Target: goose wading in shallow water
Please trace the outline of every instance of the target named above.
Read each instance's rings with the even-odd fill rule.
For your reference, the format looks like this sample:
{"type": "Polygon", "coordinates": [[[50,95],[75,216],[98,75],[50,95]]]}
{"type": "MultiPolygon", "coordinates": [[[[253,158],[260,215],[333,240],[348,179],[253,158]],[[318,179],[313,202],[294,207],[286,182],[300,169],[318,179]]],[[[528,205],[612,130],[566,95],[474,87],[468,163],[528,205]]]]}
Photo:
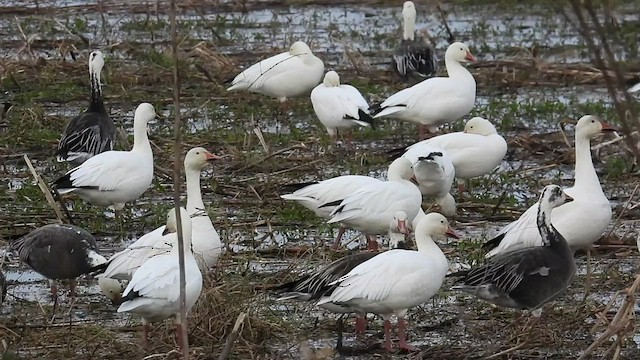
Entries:
{"type": "Polygon", "coordinates": [[[103,102],[101,83],[100,81],[101,71],[104,65],[104,60],[102,52],[98,51],[93,51],[89,57],[89,70],[91,86],[91,97],[88,109],[81,114],[73,118],[66,127],[62,135],[57,148],[56,157],[59,162],[67,161],[75,165],[79,165],[93,156],[103,152],[113,150],[115,139],[116,128],[109,116],[103,102]]]}
{"type": "Polygon", "coordinates": [[[392,95],[379,105],[374,112],[374,119],[386,116],[396,119],[415,123],[419,125],[419,133],[422,140],[425,136],[425,130],[427,126],[431,132],[435,132],[438,126],[461,118],[469,113],[474,106],[476,91],[476,83],[474,77],[461,63],[476,60],[465,43],[455,42],[450,45],[445,54],[445,61],[448,77],[435,77],[427,79],[413,86],[400,91],[392,95]]]}
{"type": "MultiPolygon", "coordinates": [[[[344,175],[322,181],[287,185],[283,188],[287,190],[291,189],[295,191],[290,194],[280,195],[282,199],[295,201],[306,208],[314,212],[316,216],[326,219],[331,219],[330,215],[341,202],[345,198],[351,194],[364,187],[369,185],[382,183],[382,180],[367,176],[355,175],[344,175]]],[[[337,249],[346,229],[341,223],[333,248],[337,249]]]]}
{"type": "MultiPolygon", "coordinates": [[[[178,345],[182,347],[184,343],[180,331],[182,320],[180,314],[179,256],[178,237],[174,232],[169,240],[170,250],[162,254],[154,256],[145,261],[134,273],[122,296],[122,302],[117,312],[131,312],[142,316],[144,343],[145,347],[149,347],[149,323],[162,321],[170,317],[174,317],[176,326],[176,337],[178,345]]],[[[180,208],[180,212],[185,259],[186,299],[186,306],[187,312],[193,307],[200,295],[202,288],[202,276],[196,260],[191,251],[191,220],[185,208],[180,208]]],[[[168,217],[176,217],[174,208],[168,217]]]]}
{"type": "Polygon", "coordinates": [[[389,351],[393,349],[391,341],[391,316],[395,314],[398,319],[398,344],[401,349],[416,350],[406,342],[406,324],[404,319],[408,309],[426,302],[438,292],[448,270],[448,262],[444,254],[431,238],[435,235],[445,235],[456,238],[458,237],[450,227],[445,217],[438,213],[429,213],[422,218],[415,229],[417,251],[396,249],[384,252],[358,265],[339,279],[329,284],[331,287],[318,302],[318,306],[342,306],[360,314],[371,313],[378,314],[384,319],[385,349],[389,351]]]}
{"type": "Polygon", "coordinates": [[[406,148],[403,156],[409,157],[424,153],[428,149],[434,147],[441,148],[451,161],[455,169],[455,176],[458,180],[459,190],[464,191],[464,180],[488,174],[496,168],[502,161],[507,151],[507,143],[503,137],[497,133],[496,128],[486,119],[479,117],[475,117],[466,122],[464,131],[440,135],[414,144],[406,148]]]}
{"type": "Polygon", "coordinates": [[[92,157],[79,166],[68,171],[65,175],[54,181],[53,185],[60,194],[75,193],[89,203],[102,206],[113,206],[116,211],[121,210],[126,203],[134,200],[144,193],[151,183],[153,178],[153,155],[147,135],[147,123],[155,118],[156,114],[152,104],[142,103],[136,109],[134,119],[134,144],[131,151],[107,151],[92,157]]]}
{"type": "Polygon", "coordinates": [[[314,55],[308,45],[301,41],[296,41],[291,47],[289,51],[271,57],[251,66],[232,79],[228,91],[243,90],[278,98],[282,103],[288,98],[306,94],[320,82],[324,73],[324,63],[314,55]]]}
{"type": "Polygon", "coordinates": [[[536,213],[537,228],[542,238],[542,246],[531,247],[497,255],[489,259],[485,264],[467,271],[463,271],[456,274],[464,276],[453,289],[464,291],[496,305],[517,309],[539,310],[534,315],[539,315],[541,307],[546,303],[558,297],[568,288],[576,270],[573,254],[562,234],[552,225],[552,210],[572,200],[570,196],[564,193],[558,185],[548,185],[543,190],[536,213]]]}
{"type": "MultiPolygon", "coordinates": [[[[350,272],[354,268],[364,262],[369,260],[378,255],[376,252],[362,252],[346,256],[334,261],[328,265],[315,272],[312,272],[298,279],[273,288],[273,290],[282,293],[282,297],[277,300],[286,300],[293,299],[305,301],[318,301],[326,292],[332,288],[329,284],[339,279],[350,272]]],[[[390,249],[401,248],[409,248],[405,243],[405,235],[409,235],[409,230],[407,217],[406,213],[400,211],[395,214],[389,226],[390,249]]],[[[348,307],[329,303],[319,306],[331,312],[342,314],[350,313],[356,311],[348,307]]],[[[357,313],[355,332],[360,335],[364,335],[366,328],[366,313],[357,313]]],[[[338,321],[338,335],[337,348],[341,348],[342,344],[342,316],[338,321]]]]}
{"type": "Polygon", "coordinates": [[[440,211],[447,216],[456,216],[456,205],[455,200],[450,193],[450,190],[454,180],[455,174],[454,166],[444,150],[436,147],[422,147],[420,152],[411,152],[402,156],[412,161],[414,169],[414,173],[419,189],[423,195],[434,197],[437,205],[440,207],[440,211]]]}
{"type": "Polygon", "coordinates": [[[422,196],[417,186],[410,180],[414,178],[413,165],[409,159],[403,158],[398,158],[391,163],[388,170],[388,181],[373,184],[362,187],[345,197],[335,208],[331,214],[328,223],[339,223],[346,227],[360,231],[367,236],[369,250],[377,250],[378,246],[376,239],[376,234],[385,234],[388,230],[388,225],[397,211],[404,211],[409,219],[413,219],[418,213],[421,208],[422,196]]]}
{"type": "MultiPolygon", "coordinates": [[[[313,108],[317,117],[326,128],[331,140],[335,143],[337,136],[337,128],[343,128],[348,129],[355,126],[373,126],[373,119],[369,114],[369,106],[367,102],[358,90],[354,87],[350,85],[341,85],[339,75],[334,71],[330,71],[325,74],[324,81],[313,89],[310,96],[313,108]]],[[[349,129],[347,137],[347,147],[351,148],[351,132],[349,129]]]]}
{"type": "Polygon", "coordinates": [[[417,75],[421,77],[426,77],[436,73],[437,69],[438,61],[433,47],[426,43],[421,39],[415,37],[416,19],[417,13],[413,1],[405,1],[402,12],[403,22],[403,37],[401,43],[394,53],[392,58],[394,69],[399,76],[405,80],[411,75],[417,75]]]}
{"type": "MultiPolygon", "coordinates": [[[[551,214],[551,220],[553,224],[564,237],[572,251],[588,248],[599,239],[609,224],[612,214],[610,203],[604,194],[592,162],[590,146],[590,139],[600,134],[604,131],[615,131],[613,127],[600,121],[596,116],[584,115],[578,122],[575,128],[575,165],[574,186],[563,190],[575,200],[568,204],[553,210],[551,214]]],[[[487,257],[525,247],[542,245],[542,240],[536,226],[539,203],[536,203],[520,216],[519,219],[505,226],[496,237],[486,243],[483,247],[493,249],[487,253],[487,257]]]]}
{"type": "Polygon", "coordinates": [[[75,279],[80,276],[94,271],[100,265],[108,261],[98,251],[95,238],[87,231],[77,226],[62,224],[50,224],[34,230],[11,244],[11,249],[17,253],[21,261],[28,265],[35,271],[49,280],[52,295],[54,302],[54,312],[57,305],[57,280],[70,280],[71,297],[75,297],[75,279]]]}

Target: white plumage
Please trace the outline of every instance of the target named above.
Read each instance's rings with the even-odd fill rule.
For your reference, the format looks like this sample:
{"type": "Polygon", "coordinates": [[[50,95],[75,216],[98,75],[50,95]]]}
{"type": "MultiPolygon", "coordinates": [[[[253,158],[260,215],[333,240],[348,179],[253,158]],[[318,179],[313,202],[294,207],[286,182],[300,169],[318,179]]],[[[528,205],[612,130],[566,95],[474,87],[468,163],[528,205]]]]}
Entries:
{"type": "Polygon", "coordinates": [[[413,163],[415,178],[418,184],[418,187],[423,195],[432,196],[440,207],[441,212],[448,216],[454,216],[456,213],[456,205],[455,200],[450,193],[450,190],[454,180],[455,174],[454,166],[444,150],[434,146],[423,146],[414,151],[408,151],[402,156],[408,159],[413,163]]]}

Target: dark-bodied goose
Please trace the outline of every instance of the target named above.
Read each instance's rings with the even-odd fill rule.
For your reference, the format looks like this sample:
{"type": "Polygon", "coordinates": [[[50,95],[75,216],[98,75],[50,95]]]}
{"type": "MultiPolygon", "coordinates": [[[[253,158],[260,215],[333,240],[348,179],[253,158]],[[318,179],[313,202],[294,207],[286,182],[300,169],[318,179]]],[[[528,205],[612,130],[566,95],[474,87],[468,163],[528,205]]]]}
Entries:
{"type": "Polygon", "coordinates": [[[6,279],[3,272],[0,269],[0,303],[1,305],[4,301],[4,300],[6,297],[7,288],[6,279]]]}
{"type": "Polygon", "coordinates": [[[415,25],[417,13],[413,1],[405,1],[402,12],[403,20],[403,38],[401,43],[394,53],[392,58],[395,70],[402,79],[407,80],[409,76],[415,74],[423,78],[436,73],[438,60],[431,45],[426,43],[421,39],[415,37],[415,25]]]}
{"type": "MultiPolygon", "coordinates": [[[[305,301],[318,301],[331,287],[329,284],[339,279],[350,272],[354,268],[364,262],[369,260],[378,255],[378,253],[372,252],[362,252],[343,257],[335,261],[315,272],[306,275],[296,280],[283,284],[273,289],[284,295],[277,300],[286,300],[293,299],[305,301]]],[[[399,248],[408,248],[404,241],[409,232],[408,222],[406,213],[400,211],[395,214],[389,226],[390,249],[399,248]]],[[[344,314],[353,312],[356,310],[345,306],[328,303],[320,306],[334,313],[344,314]]],[[[364,334],[366,329],[366,313],[357,312],[355,330],[356,334],[364,334]]],[[[342,347],[342,316],[338,321],[338,337],[337,348],[342,347]]]]}
{"type": "Polygon", "coordinates": [[[348,308],[357,313],[376,313],[384,319],[385,349],[392,351],[390,318],[395,314],[398,319],[398,331],[399,347],[408,350],[416,350],[406,342],[406,324],[404,319],[408,309],[426,302],[438,292],[448,270],[448,260],[431,237],[435,235],[446,235],[457,238],[444,216],[438,213],[430,213],[421,218],[414,232],[418,251],[397,249],[384,252],[358,265],[341,278],[329,284],[331,287],[318,302],[318,306],[339,306],[348,308]]]}
{"type": "MultiPolygon", "coordinates": [[[[611,206],[603,191],[591,157],[590,140],[606,131],[615,131],[612,126],[591,115],[584,115],[577,123],[575,129],[575,161],[574,186],[564,190],[568,195],[572,197],[574,201],[553,211],[551,217],[553,224],[563,236],[573,251],[588,248],[599,239],[608,226],[612,216],[611,206]]],[[[504,227],[496,237],[485,244],[484,248],[494,248],[488,252],[487,257],[521,248],[533,246],[540,246],[542,242],[540,234],[537,230],[536,225],[539,203],[535,203],[515,221],[504,227]]]]}
{"type": "Polygon", "coordinates": [[[21,261],[27,264],[36,272],[49,279],[52,295],[54,299],[54,310],[57,303],[57,287],[56,280],[71,280],[70,285],[72,297],[74,294],[75,280],[78,276],[92,272],[98,266],[106,262],[106,258],[99,254],[95,238],[87,231],[77,226],[62,224],[51,224],[36,229],[11,244],[11,249],[17,252],[21,261]]]}
{"type": "Polygon", "coordinates": [[[88,109],[83,113],[73,118],[66,127],[59,142],[56,154],[58,162],[67,161],[75,165],[79,165],[93,156],[106,151],[113,150],[115,139],[116,128],[109,116],[103,102],[101,84],[100,79],[101,71],[104,65],[104,60],[102,52],[98,51],[94,51],[90,54],[89,61],[89,68],[91,87],[91,99],[88,109]]]}
{"type": "Polygon", "coordinates": [[[486,264],[461,273],[464,277],[452,288],[470,293],[482,299],[497,305],[511,308],[536,310],[563,293],[568,287],[576,270],[573,254],[564,238],[556,229],[551,221],[551,214],[553,209],[572,200],[558,185],[549,185],[544,188],[540,198],[537,216],[537,226],[543,242],[543,246],[525,248],[491,257],[486,264]]]}

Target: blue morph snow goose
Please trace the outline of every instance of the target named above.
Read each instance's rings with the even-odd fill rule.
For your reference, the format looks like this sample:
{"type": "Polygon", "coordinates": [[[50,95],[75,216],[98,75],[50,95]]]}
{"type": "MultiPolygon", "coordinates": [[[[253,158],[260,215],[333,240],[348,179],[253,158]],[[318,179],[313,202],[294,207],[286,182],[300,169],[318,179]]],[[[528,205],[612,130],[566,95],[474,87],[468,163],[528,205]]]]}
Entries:
{"type": "Polygon", "coordinates": [[[497,305],[511,308],[536,310],[560,295],[568,288],[576,270],[573,254],[565,239],[552,224],[552,213],[553,209],[573,200],[569,195],[565,194],[558,185],[549,185],[544,188],[540,198],[536,219],[537,227],[542,240],[542,246],[531,247],[512,251],[492,257],[483,265],[458,274],[465,276],[452,288],[472,294],[484,300],[497,305]]]}
{"type": "Polygon", "coordinates": [[[436,73],[438,60],[435,54],[433,47],[426,43],[421,39],[415,37],[416,19],[417,13],[413,1],[406,1],[403,6],[402,14],[403,20],[403,38],[399,46],[394,53],[392,58],[395,70],[400,77],[406,80],[411,75],[415,74],[421,77],[426,77],[436,73]]]}
{"type": "Polygon", "coordinates": [[[324,62],[314,55],[308,45],[301,41],[294,42],[289,51],[271,57],[251,66],[235,77],[227,91],[244,90],[278,98],[282,103],[288,98],[302,95],[309,92],[321,81],[324,71],[324,62]]]}
{"type": "Polygon", "coordinates": [[[113,150],[115,139],[116,128],[109,116],[103,102],[101,82],[100,79],[102,69],[104,65],[104,60],[102,52],[98,51],[93,51],[89,57],[89,70],[91,86],[91,97],[88,109],[81,114],[71,119],[64,131],[58,145],[56,155],[58,162],[67,161],[75,165],[79,165],[93,156],[106,151],[113,150]]]}

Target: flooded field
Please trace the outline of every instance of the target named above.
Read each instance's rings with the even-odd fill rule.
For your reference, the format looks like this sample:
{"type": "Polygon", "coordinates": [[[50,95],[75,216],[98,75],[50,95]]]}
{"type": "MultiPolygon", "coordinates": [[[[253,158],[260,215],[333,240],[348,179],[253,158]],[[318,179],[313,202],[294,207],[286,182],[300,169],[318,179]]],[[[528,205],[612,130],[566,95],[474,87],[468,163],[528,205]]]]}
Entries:
{"type": "MultiPolygon", "coordinates": [[[[365,339],[352,337],[352,321],[347,319],[343,352],[334,352],[336,316],[305,303],[281,302],[263,288],[282,283],[344,255],[328,249],[338,230],[302,207],[280,200],[280,186],[354,173],[384,178],[391,151],[417,141],[416,126],[383,118],[374,129],[354,131],[354,150],[333,146],[306,96],[289,100],[284,106],[271,98],[249,93],[227,93],[223,82],[260,59],[281,52],[297,39],[306,41],[329,69],[339,71],[343,82],[355,85],[372,105],[406,86],[390,71],[389,58],[400,37],[402,1],[188,1],[179,7],[182,90],[183,150],[200,145],[224,158],[205,169],[202,179],[204,201],[225,248],[217,268],[205,277],[204,292],[189,317],[189,336],[194,359],[217,359],[240,312],[248,315],[229,359],[370,359],[374,358],[481,359],[517,346],[499,359],[576,359],[605,329],[598,318],[612,318],[622,300],[601,314],[616,292],[630,286],[640,269],[640,255],[635,247],[638,230],[637,169],[621,141],[593,151],[595,167],[615,213],[608,231],[592,253],[591,287],[586,291],[586,253],[577,253],[579,271],[568,293],[546,307],[536,327],[526,329],[517,312],[496,308],[454,291],[448,278],[436,298],[408,312],[409,340],[420,352],[386,354],[382,347],[382,319],[371,319],[365,339]],[[300,343],[315,350],[315,356],[304,355],[300,343]],[[267,147],[260,143],[257,133],[263,134],[267,147]]],[[[89,96],[87,55],[98,48],[107,56],[102,78],[105,102],[111,116],[129,137],[128,144],[119,141],[120,150],[131,147],[133,111],[140,102],[152,103],[162,118],[149,125],[156,169],[153,185],[140,199],[125,208],[123,222],[115,221],[113,212],[73,198],[66,201],[76,223],[94,234],[105,257],[112,254],[162,224],[172,203],[173,131],[172,75],[168,7],[164,2],[89,1],[0,1],[0,102],[14,105],[0,120],[0,247],[37,227],[54,222],[56,217],[33,181],[22,155],[28,155],[45,181],[52,181],[69,169],[52,156],[66,121],[86,108],[89,96]]],[[[596,114],[612,124],[618,123],[607,92],[578,34],[555,9],[508,1],[495,5],[479,1],[443,1],[444,16],[433,4],[417,3],[419,31],[429,32],[441,60],[449,42],[445,22],[456,40],[465,41],[480,61],[469,66],[477,81],[476,105],[470,115],[488,118],[507,140],[510,149],[498,170],[467,183],[468,193],[453,193],[458,203],[458,215],[450,221],[463,238],[458,241],[439,239],[452,271],[483,259],[481,245],[535,202],[544,185],[555,183],[569,188],[573,183],[573,124],[584,114],[596,114]]],[[[177,358],[171,322],[155,325],[150,352],[141,347],[139,317],[118,314],[91,278],[81,278],[73,305],[64,291],[54,315],[47,281],[8,253],[1,264],[9,282],[8,297],[0,309],[0,334],[3,359],[108,359],[177,358]]],[[[640,335],[627,337],[619,358],[640,359],[640,335]]],[[[639,18],[632,2],[617,9],[617,21],[637,25],[639,18]]],[[[611,358],[609,340],[595,349],[592,358],[611,358]]],[[[637,48],[617,47],[620,59],[637,58],[637,48]]],[[[463,120],[445,126],[445,132],[462,130],[463,120]]],[[[592,146],[614,138],[608,135],[592,142],[592,146]]],[[[346,236],[352,239],[362,235],[348,230],[346,236]]],[[[346,246],[355,250],[361,238],[346,246]]],[[[632,70],[640,67],[632,61],[627,68],[632,70]]]]}

